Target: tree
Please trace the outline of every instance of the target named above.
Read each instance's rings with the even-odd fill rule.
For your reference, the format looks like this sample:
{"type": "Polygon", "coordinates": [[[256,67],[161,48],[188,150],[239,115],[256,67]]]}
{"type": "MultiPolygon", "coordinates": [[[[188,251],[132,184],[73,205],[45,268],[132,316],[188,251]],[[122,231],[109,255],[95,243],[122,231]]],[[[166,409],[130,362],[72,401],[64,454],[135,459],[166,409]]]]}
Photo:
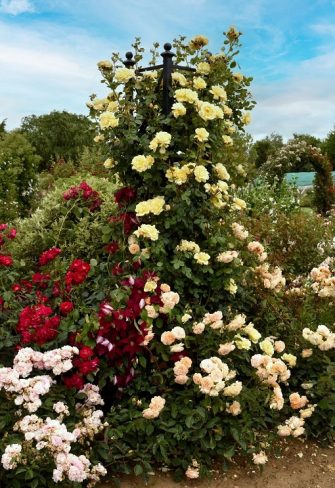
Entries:
{"type": "Polygon", "coordinates": [[[328,134],[326,138],[323,142],[323,150],[328,157],[331,163],[333,168],[335,167],[335,125],[333,129],[328,134]]]}
{"type": "Polygon", "coordinates": [[[4,119],[0,124],[0,137],[2,137],[6,132],[6,119],[4,119]]]}
{"type": "Polygon", "coordinates": [[[283,146],[283,139],[281,135],[274,133],[273,132],[270,136],[266,136],[265,138],[255,142],[253,148],[256,153],[255,164],[257,168],[258,168],[264,164],[270,156],[271,156],[279,149],[283,146]]]}
{"type": "Polygon", "coordinates": [[[22,118],[21,132],[35,148],[37,153],[41,158],[40,170],[48,168],[55,159],[73,160],[76,163],[85,146],[91,146],[93,142],[92,133],[94,125],[86,116],[74,114],[64,111],[53,111],[51,113],[39,116],[33,115],[22,118]]]}
{"type": "Polygon", "coordinates": [[[0,140],[0,171],[1,175],[0,184],[0,223],[8,221],[27,214],[29,210],[34,191],[36,172],[40,159],[36,154],[34,148],[24,136],[17,131],[13,131],[4,135],[0,140]]]}

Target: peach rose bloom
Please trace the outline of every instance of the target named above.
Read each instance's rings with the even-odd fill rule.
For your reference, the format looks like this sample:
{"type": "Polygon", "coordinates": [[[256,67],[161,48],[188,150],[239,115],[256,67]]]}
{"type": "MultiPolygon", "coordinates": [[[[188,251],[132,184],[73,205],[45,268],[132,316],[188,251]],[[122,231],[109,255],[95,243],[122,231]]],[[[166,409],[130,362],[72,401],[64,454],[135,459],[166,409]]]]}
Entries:
{"type": "Polygon", "coordinates": [[[176,339],[174,335],[171,331],[165,331],[167,332],[163,332],[161,336],[161,342],[165,345],[172,345],[175,341],[176,339]]]}

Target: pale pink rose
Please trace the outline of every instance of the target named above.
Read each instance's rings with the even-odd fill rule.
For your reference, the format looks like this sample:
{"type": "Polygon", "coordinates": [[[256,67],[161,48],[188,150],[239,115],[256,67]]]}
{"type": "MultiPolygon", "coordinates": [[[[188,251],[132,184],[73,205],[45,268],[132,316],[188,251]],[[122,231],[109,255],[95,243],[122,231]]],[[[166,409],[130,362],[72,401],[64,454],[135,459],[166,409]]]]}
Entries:
{"type": "Polygon", "coordinates": [[[285,343],[282,341],[275,341],[274,344],[274,348],[277,353],[280,353],[284,351],[285,347],[285,343]]]}
{"type": "Polygon", "coordinates": [[[200,388],[203,393],[209,393],[209,391],[213,388],[214,384],[213,380],[208,376],[201,378],[200,388]]]}
{"type": "Polygon", "coordinates": [[[308,402],[308,400],[306,396],[300,396],[300,394],[298,393],[292,393],[289,397],[291,409],[297,410],[305,407],[308,402]]]}
{"type": "Polygon", "coordinates": [[[199,478],[199,468],[191,466],[189,466],[186,471],[185,473],[186,477],[190,479],[194,479],[199,478]]]}
{"type": "Polygon", "coordinates": [[[182,385],[186,384],[188,380],[189,379],[187,375],[177,375],[175,378],[175,383],[182,385]]]}
{"type": "Polygon", "coordinates": [[[171,288],[168,284],[163,283],[160,287],[162,292],[170,292],[171,288]]]}
{"type": "Polygon", "coordinates": [[[174,335],[171,331],[165,331],[167,332],[163,332],[161,336],[161,342],[165,345],[172,345],[175,341],[176,339],[174,335]]]}
{"type": "Polygon", "coordinates": [[[234,416],[236,416],[240,414],[242,410],[241,411],[241,406],[239,402],[237,401],[235,401],[227,407],[226,411],[234,416]]]}
{"type": "Polygon", "coordinates": [[[179,361],[175,363],[175,365],[173,369],[175,376],[183,375],[187,375],[189,368],[185,365],[180,362],[182,361],[179,361]]]}
{"type": "Polygon", "coordinates": [[[180,361],[180,363],[181,363],[187,367],[190,368],[192,364],[192,360],[187,356],[183,357],[180,361]]]}
{"type": "Polygon", "coordinates": [[[138,244],[134,243],[129,245],[128,249],[130,253],[130,254],[134,255],[140,252],[140,246],[138,244]]]}
{"type": "Polygon", "coordinates": [[[232,343],[226,343],[224,344],[220,344],[218,351],[218,354],[223,355],[227,355],[234,350],[236,346],[232,343]]]}
{"type": "Polygon", "coordinates": [[[291,430],[289,426],[287,425],[281,425],[279,426],[278,427],[278,435],[282,437],[289,436],[291,435],[291,430]]]}
{"type": "Polygon", "coordinates": [[[264,451],[262,451],[256,454],[255,452],[253,455],[253,460],[254,464],[259,465],[264,465],[268,461],[268,457],[266,455],[264,451]]]}
{"type": "Polygon", "coordinates": [[[202,322],[198,322],[200,323],[194,323],[192,329],[193,333],[197,335],[202,334],[205,328],[205,324],[202,322]]]}
{"type": "Polygon", "coordinates": [[[197,385],[200,385],[202,381],[202,375],[199,373],[195,373],[192,378],[194,383],[197,385]]]}

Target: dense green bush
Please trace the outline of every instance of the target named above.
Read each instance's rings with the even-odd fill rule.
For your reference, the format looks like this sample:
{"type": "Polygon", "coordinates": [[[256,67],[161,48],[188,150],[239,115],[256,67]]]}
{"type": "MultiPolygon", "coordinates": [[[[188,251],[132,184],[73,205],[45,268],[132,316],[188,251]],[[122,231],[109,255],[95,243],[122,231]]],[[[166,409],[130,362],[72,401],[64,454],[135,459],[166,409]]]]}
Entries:
{"type": "Polygon", "coordinates": [[[36,154],[33,147],[24,136],[15,131],[3,134],[0,138],[0,171],[1,175],[0,184],[0,221],[9,221],[21,216],[28,215],[31,202],[34,195],[36,180],[37,169],[40,159],[36,154]]]}

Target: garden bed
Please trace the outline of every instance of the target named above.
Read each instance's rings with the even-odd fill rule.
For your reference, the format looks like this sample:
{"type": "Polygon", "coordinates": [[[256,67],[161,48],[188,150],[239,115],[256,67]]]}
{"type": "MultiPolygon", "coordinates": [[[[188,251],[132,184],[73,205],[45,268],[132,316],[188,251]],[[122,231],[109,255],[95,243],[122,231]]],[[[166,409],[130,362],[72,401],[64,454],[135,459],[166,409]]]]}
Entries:
{"type": "MultiPolygon", "coordinates": [[[[212,479],[197,480],[178,483],[172,480],[168,474],[151,476],[147,486],[151,488],[222,488],[333,488],[335,484],[335,446],[330,446],[326,449],[314,444],[298,442],[289,443],[283,447],[283,455],[270,458],[262,473],[254,466],[249,464],[241,466],[240,462],[225,474],[214,471],[212,479]]],[[[120,488],[136,488],[143,485],[139,482],[139,478],[127,477],[122,480],[120,488]]],[[[105,485],[100,488],[112,488],[113,484],[105,485]]]]}

